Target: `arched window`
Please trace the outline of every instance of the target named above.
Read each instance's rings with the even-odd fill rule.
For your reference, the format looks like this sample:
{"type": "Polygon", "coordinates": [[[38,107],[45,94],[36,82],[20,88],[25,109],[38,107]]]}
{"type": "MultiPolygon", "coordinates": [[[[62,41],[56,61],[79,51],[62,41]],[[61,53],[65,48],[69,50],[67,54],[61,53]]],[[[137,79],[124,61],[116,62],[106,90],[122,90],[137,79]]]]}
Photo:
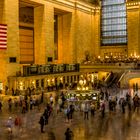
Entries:
{"type": "Polygon", "coordinates": [[[102,0],[101,3],[101,44],[102,46],[115,45],[126,45],[127,43],[127,31],[126,8],[126,1],[124,0],[102,0]]]}

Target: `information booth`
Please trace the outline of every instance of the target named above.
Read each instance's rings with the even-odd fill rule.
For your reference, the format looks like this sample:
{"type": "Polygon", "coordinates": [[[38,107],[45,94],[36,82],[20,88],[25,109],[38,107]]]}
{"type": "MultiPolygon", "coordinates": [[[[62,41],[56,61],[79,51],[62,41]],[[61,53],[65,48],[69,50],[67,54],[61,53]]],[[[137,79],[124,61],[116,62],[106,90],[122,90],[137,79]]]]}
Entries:
{"type": "Polygon", "coordinates": [[[95,108],[98,109],[100,108],[100,91],[96,90],[84,90],[86,91],[82,90],[84,91],[76,90],[69,90],[71,91],[67,91],[65,95],[65,98],[66,96],[68,102],[73,102],[74,104],[78,104],[80,105],[81,103],[86,101],[87,102],[95,104],[95,108]]]}
{"type": "Polygon", "coordinates": [[[82,101],[87,100],[91,100],[95,101],[100,100],[100,91],[96,90],[88,90],[84,91],[74,90],[70,90],[72,91],[68,91],[66,95],[66,98],[69,100],[84,100],[82,101]]]}

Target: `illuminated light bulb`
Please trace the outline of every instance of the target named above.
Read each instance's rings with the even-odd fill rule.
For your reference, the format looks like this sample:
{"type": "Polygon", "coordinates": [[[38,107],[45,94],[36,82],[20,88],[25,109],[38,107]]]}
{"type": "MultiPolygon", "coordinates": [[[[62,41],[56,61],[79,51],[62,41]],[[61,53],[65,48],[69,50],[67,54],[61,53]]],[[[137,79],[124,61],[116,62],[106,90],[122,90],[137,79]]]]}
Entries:
{"type": "Polygon", "coordinates": [[[80,90],[79,86],[78,88],[77,86],[77,90],[80,90]]]}
{"type": "Polygon", "coordinates": [[[85,90],[85,87],[83,87],[82,90],[85,90]]]}

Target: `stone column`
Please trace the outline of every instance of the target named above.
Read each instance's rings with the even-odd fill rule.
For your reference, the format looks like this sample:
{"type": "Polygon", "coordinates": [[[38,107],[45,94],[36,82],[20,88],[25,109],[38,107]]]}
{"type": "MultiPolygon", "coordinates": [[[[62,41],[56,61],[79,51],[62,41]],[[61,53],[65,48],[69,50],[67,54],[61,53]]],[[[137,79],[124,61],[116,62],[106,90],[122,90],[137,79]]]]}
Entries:
{"type": "Polygon", "coordinates": [[[47,4],[46,2],[46,6],[45,8],[46,16],[45,14],[46,18],[46,23],[47,27],[46,34],[46,61],[48,64],[48,57],[52,57],[52,58],[54,62],[54,6],[52,5],[48,2],[47,4]]]}
{"type": "Polygon", "coordinates": [[[46,49],[46,32],[45,32],[47,28],[46,26],[45,19],[45,15],[44,11],[45,7],[43,6],[37,6],[39,7],[35,7],[34,10],[34,43],[35,59],[35,64],[44,64],[46,63],[45,59],[46,49]]]}
{"type": "Polygon", "coordinates": [[[46,64],[48,61],[48,57],[54,57],[54,26],[54,14],[53,7],[51,5],[47,5],[47,3],[42,6],[37,6],[39,7],[34,8],[34,30],[35,50],[35,63],[38,64],[46,64]]]}
{"type": "Polygon", "coordinates": [[[135,6],[135,9],[133,9],[133,6],[128,9],[127,10],[127,27],[128,31],[127,29],[128,35],[128,46],[127,44],[128,48],[128,56],[135,55],[135,54],[138,55],[139,51],[139,27],[140,29],[139,22],[140,18],[139,13],[139,6],[135,6]]]}

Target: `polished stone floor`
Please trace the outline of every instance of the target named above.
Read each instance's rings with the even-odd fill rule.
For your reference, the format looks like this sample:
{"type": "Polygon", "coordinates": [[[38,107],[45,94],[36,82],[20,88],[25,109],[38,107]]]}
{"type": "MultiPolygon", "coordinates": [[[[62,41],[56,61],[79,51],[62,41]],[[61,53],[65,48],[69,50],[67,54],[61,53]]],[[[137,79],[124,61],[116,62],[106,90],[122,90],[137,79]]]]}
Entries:
{"type": "Polygon", "coordinates": [[[49,120],[49,124],[45,126],[45,133],[40,133],[40,127],[38,122],[41,114],[43,113],[44,107],[42,106],[40,111],[37,109],[32,110],[25,114],[22,114],[14,110],[11,114],[7,111],[3,111],[0,115],[0,140],[65,140],[65,138],[64,134],[67,127],[70,127],[74,134],[74,140],[140,140],[140,116],[139,112],[128,112],[128,111],[124,114],[121,113],[119,109],[114,113],[110,114],[107,109],[104,119],[101,117],[101,113],[100,111],[96,112],[95,116],[91,116],[89,113],[89,120],[84,120],[83,115],[81,112],[75,112],[73,118],[72,122],[65,122],[64,114],[65,113],[61,112],[58,114],[54,113],[50,118],[49,120]],[[5,126],[7,120],[10,115],[14,119],[17,113],[22,119],[22,124],[23,122],[22,128],[14,128],[12,137],[7,134],[7,130],[5,126]]]}

